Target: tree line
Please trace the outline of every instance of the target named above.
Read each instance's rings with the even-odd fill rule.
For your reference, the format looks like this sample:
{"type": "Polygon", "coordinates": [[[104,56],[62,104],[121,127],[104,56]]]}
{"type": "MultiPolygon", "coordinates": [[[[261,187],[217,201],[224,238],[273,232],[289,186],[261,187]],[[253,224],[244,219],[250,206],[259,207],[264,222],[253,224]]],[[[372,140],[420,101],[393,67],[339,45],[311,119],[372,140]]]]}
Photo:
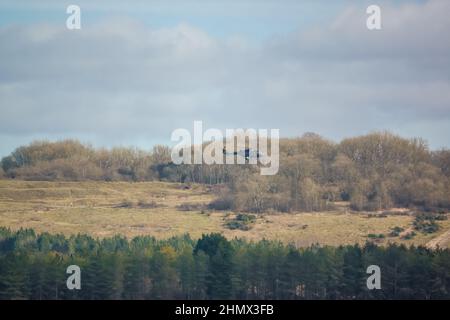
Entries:
{"type": "Polygon", "coordinates": [[[186,235],[159,241],[152,237],[141,236],[128,240],[120,236],[103,239],[95,239],[85,235],[69,236],[42,234],[36,235],[33,230],[20,230],[15,232],[0,227],[0,299],[450,299],[450,249],[431,251],[422,247],[408,247],[391,244],[385,247],[380,247],[373,244],[332,247],[313,246],[301,249],[275,241],[248,242],[241,239],[228,240],[219,234],[204,235],[200,240],[194,240],[186,235]],[[66,285],[66,267],[76,264],[81,268],[81,290],[69,290],[66,285]],[[366,268],[370,265],[379,265],[381,272],[381,290],[369,290],[366,285],[367,277],[366,268]]]}
{"type": "Polygon", "coordinates": [[[276,176],[260,176],[257,165],[176,165],[171,162],[170,149],[166,146],[155,146],[152,151],[145,151],[134,148],[97,149],[73,140],[54,142],[39,141],[18,148],[2,159],[1,164],[3,177],[30,180],[76,180],[133,181],[147,181],[158,180],[185,183],[199,183],[224,186],[219,193],[220,197],[210,207],[218,209],[231,209],[253,212],[281,211],[286,212],[295,210],[308,211],[320,211],[332,208],[335,201],[349,201],[353,210],[380,210],[397,206],[418,208],[428,211],[447,211],[450,207],[450,149],[430,150],[426,142],[421,139],[405,139],[388,132],[381,132],[342,140],[338,144],[314,134],[306,134],[300,138],[280,139],[280,170],[276,176]]]}

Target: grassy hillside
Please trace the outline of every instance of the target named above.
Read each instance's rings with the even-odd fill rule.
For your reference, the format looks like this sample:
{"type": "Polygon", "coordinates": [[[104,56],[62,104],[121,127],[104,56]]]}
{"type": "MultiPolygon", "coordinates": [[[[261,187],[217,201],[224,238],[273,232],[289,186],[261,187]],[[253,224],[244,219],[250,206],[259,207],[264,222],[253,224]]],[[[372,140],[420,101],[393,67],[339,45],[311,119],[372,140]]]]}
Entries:
{"type": "Polygon", "coordinates": [[[97,237],[105,237],[120,234],[130,237],[141,235],[150,235],[161,238],[190,233],[193,238],[199,238],[202,233],[221,232],[228,238],[243,237],[251,240],[272,239],[303,246],[316,243],[333,245],[363,243],[369,239],[368,234],[385,236],[380,239],[372,236],[371,240],[383,244],[390,242],[398,242],[408,244],[425,244],[450,230],[450,221],[440,221],[440,230],[436,233],[426,235],[421,233],[409,240],[388,236],[392,228],[399,227],[405,230],[411,230],[414,217],[407,215],[389,214],[385,216],[371,213],[350,211],[346,203],[339,205],[336,210],[316,213],[274,213],[258,215],[250,230],[231,230],[225,225],[236,216],[236,212],[224,211],[212,211],[204,207],[217,196],[207,187],[200,185],[187,186],[183,184],[156,182],[35,182],[8,180],[0,180],[0,225],[16,230],[22,228],[32,228],[39,232],[60,233],[67,235],[81,233],[87,233],[97,237]]]}

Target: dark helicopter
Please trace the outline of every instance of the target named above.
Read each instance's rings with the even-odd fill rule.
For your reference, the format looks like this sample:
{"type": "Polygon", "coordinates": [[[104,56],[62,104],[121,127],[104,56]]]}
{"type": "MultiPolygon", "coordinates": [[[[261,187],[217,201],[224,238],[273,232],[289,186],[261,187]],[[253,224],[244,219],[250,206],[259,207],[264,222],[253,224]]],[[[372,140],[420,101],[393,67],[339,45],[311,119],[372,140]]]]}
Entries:
{"type": "Polygon", "coordinates": [[[223,147],[223,154],[226,155],[237,155],[243,157],[247,160],[248,160],[251,158],[255,158],[259,159],[263,156],[261,152],[258,150],[253,150],[249,148],[245,148],[244,150],[229,152],[226,151],[226,147],[223,147]]]}

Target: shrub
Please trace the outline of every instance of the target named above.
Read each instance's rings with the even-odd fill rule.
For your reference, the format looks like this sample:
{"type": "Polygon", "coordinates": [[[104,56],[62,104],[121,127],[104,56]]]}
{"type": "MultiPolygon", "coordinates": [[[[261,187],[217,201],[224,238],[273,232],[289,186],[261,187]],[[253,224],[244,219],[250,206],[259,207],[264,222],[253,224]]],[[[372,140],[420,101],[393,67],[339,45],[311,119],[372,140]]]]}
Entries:
{"type": "Polygon", "coordinates": [[[241,221],[247,223],[251,223],[255,221],[256,220],[256,216],[252,214],[238,214],[235,219],[238,221],[241,221]]]}
{"type": "Polygon", "coordinates": [[[416,221],[415,220],[414,225],[415,230],[419,231],[423,233],[433,233],[438,231],[439,230],[439,226],[436,222],[432,221],[416,221]]]}
{"type": "Polygon", "coordinates": [[[444,220],[448,217],[444,216],[446,215],[427,213],[421,213],[416,215],[413,225],[415,230],[419,231],[423,233],[433,233],[438,231],[439,229],[439,225],[435,222],[440,220],[444,220]]]}
{"type": "Polygon", "coordinates": [[[249,225],[241,222],[239,221],[234,220],[230,220],[225,223],[225,225],[228,229],[233,230],[238,229],[243,231],[247,231],[251,229],[249,225]]]}
{"type": "Polygon", "coordinates": [[[128,200],[125,200],[115,206],[115,208],[132,208],[134,206],[133,202],[132,202],[128,200]]]}
{"type": "Polygon", "coordinates": [[[208,208],[214,210],[218,210],[222,211],[226,210],[230,210],[234,208],[234,202],[231,196],[227,195],[222,197],[221,197],[214,200],[208,204],[208,208]]]}
{"type": "Polygon", "coordinates": [[[237,214],[235,218],[226,222],[225,225],[228,229],[233,230],[237,229],[245,231],[247,231],[251,229],[252,225],[256,220],[256,216],[255,215],[247,214],[237,214]]]}
{"type": "Polygon", "coordinates": [[[390,237],[397,237],[401,234],[400,233],[404,231],[404,228],[402,228],[397,226],[393,228],[392,228],[391,232],[389,234],[390,237]]]}

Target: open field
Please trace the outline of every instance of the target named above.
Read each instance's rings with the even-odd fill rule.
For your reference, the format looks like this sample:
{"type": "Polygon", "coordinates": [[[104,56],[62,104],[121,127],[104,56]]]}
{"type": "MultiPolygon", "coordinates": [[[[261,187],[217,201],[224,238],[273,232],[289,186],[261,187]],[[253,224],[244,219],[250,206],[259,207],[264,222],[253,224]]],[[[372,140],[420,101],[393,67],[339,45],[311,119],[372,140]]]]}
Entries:
{"type": "Polygon", "coordinates": [[[313,243],[333,245],[363,243],[368,240],[368,234],[382,234],[386,237],[376,241],[381,244],[392,242],[411,244],[426,244],[440,236],[440,245],[448,246],[448,237],[444,235],[450,230],[450,221],[439,221],[441,227],[438,233],[426,235],[419,233],[409,241],[387,235],[396,226],[406,230],[412,226],[413,217],[406,215],[389,215],[385,217],[369,217],[368,213],[355,213],[342,206],[335,211],[319,213],[295,213],[287,214],[275,213],[260,215],[250,230],[246,231],[226,229],[225,224],[236,213],[205,210],[201,208],[216,197],[206,186],[193,185],[188,188],[183,184],[156,182],[131,183],[125,182],[40,182],[0,180],[0,225],[11,229],[32,228],[38,232],[61,233],[67,235],[81,233],[87,233],[97,237],[105,237],[120,234],[130,237],[141,235],[150,235],[161,238],[188,233],[195,239],[203,233],[220,232],[229,238],[242,237],[253,240],[258,240],[263,238],[279,240],[301,246],[306,246],[313,243]],[[184,211],[177,206],[190,204],[189,211],[184,211]]]}

